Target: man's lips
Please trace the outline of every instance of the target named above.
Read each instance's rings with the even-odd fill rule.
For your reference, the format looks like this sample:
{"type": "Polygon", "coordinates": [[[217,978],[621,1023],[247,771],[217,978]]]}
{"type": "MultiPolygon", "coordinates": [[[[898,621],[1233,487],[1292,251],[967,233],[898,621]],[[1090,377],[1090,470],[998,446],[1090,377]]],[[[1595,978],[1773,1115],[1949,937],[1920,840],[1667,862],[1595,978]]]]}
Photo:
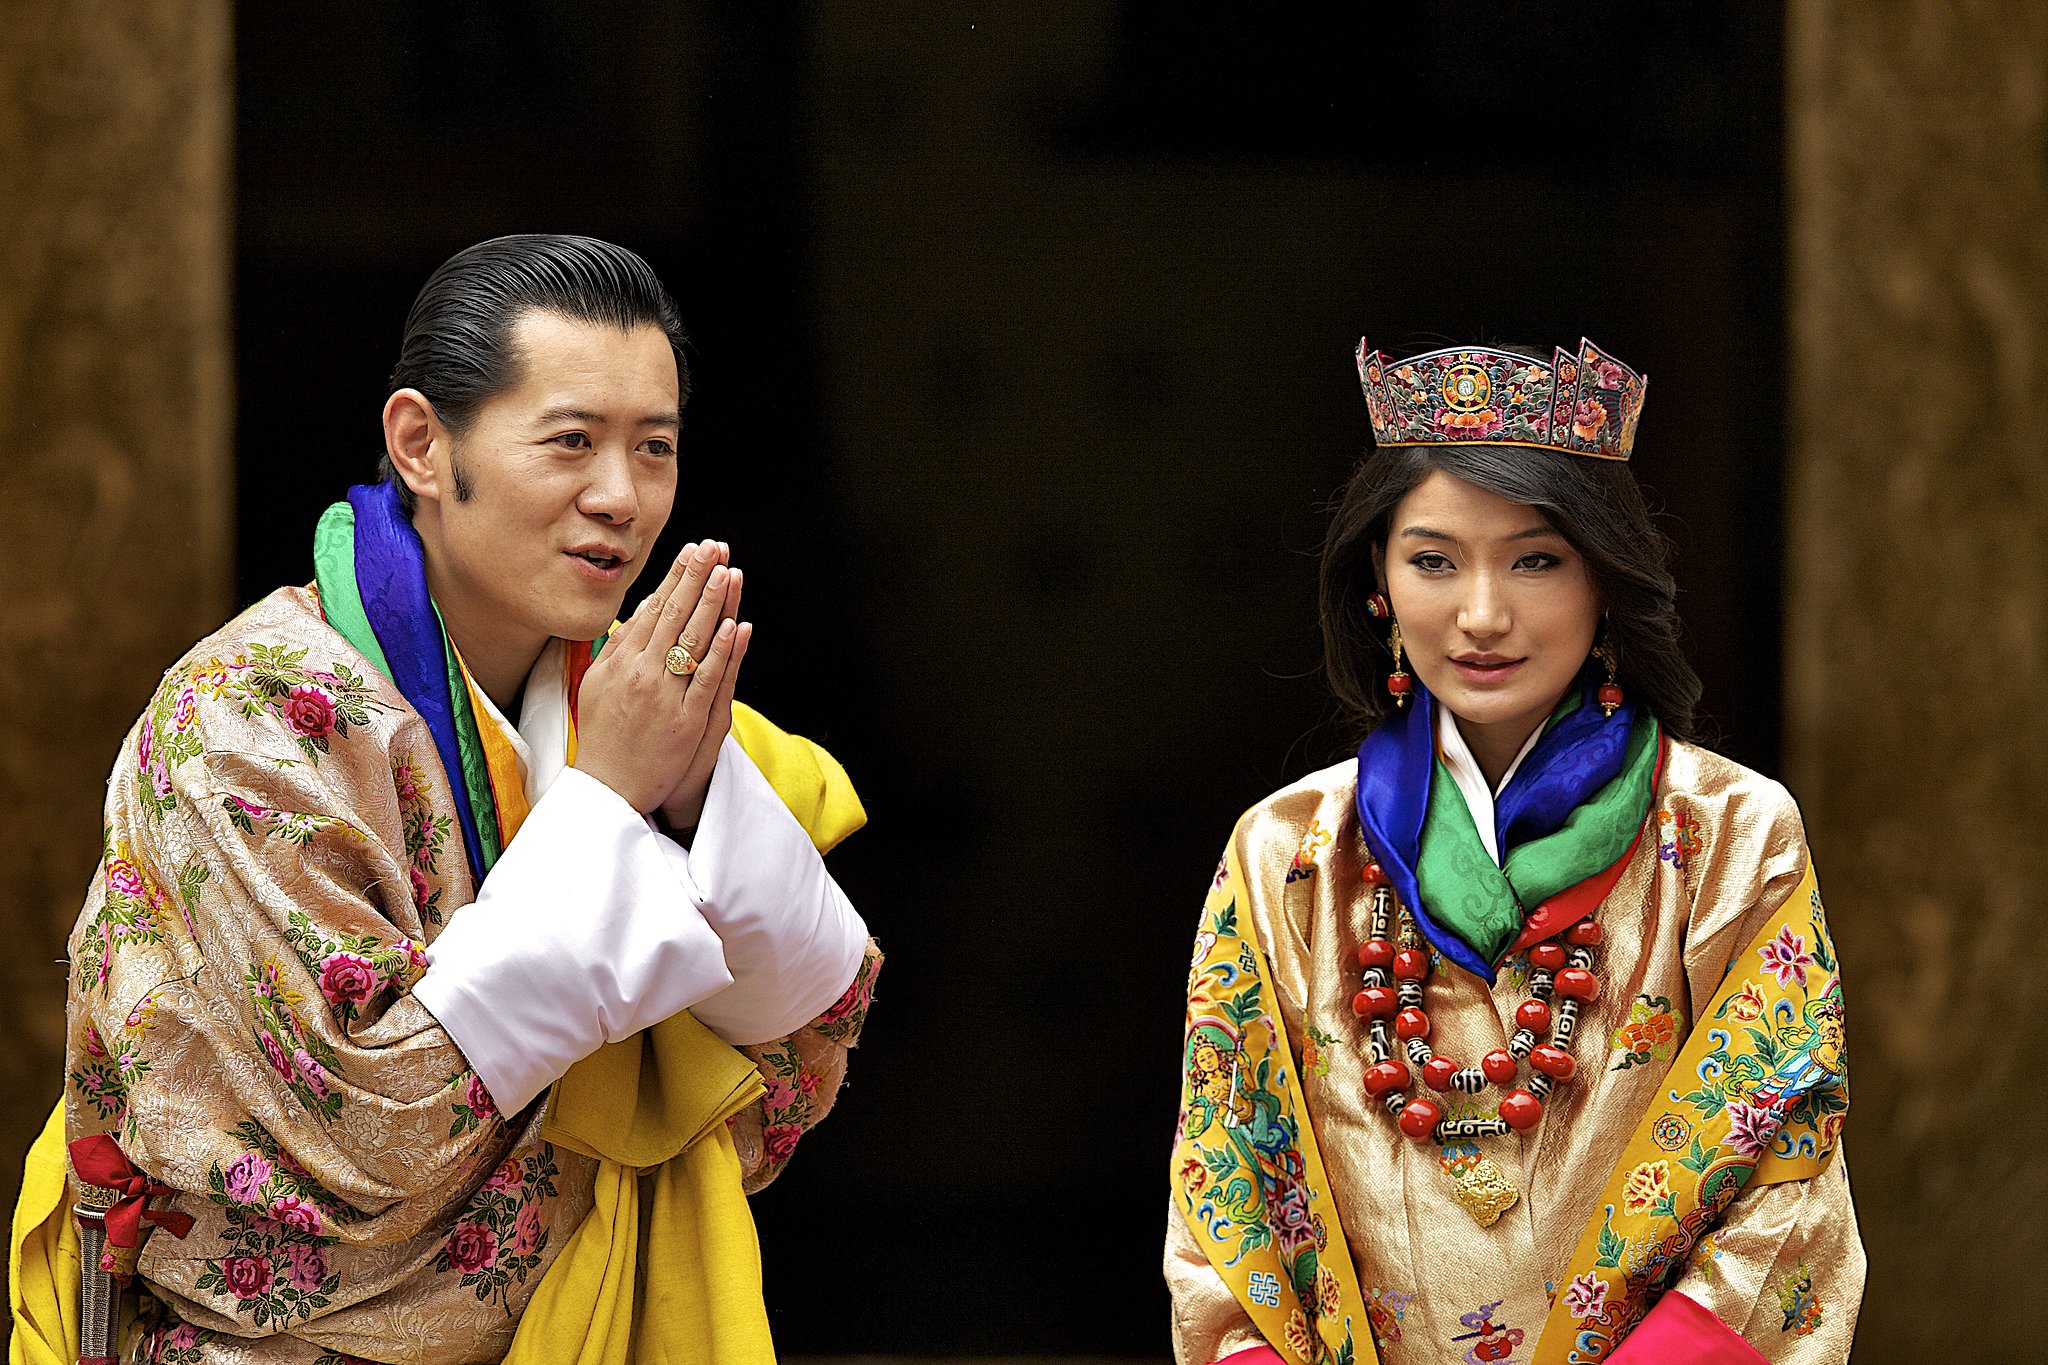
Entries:
{"type": "Polygon", "coordinates": [[[615,547],[604,545],[585,545],[563,552],[575,562],[581,571],[603,582],[613,582],[622,576],[631,559],[627,553],[615,547]]]}

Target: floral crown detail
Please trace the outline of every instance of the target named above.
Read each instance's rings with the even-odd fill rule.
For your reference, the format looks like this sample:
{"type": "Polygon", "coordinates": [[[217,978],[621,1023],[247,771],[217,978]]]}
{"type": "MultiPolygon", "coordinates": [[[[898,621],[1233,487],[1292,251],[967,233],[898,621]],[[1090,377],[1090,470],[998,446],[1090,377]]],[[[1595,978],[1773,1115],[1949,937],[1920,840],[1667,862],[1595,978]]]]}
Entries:
{"type": "Polygon", "coordinates": [[[1523,446],[1622,461],[1630,458],[1648,379],[1582,338],[1577,354],[1558,349],[1551,364],[1513,352],[1478,346],[1450,347],[1391,363],[1361,337],[1356,361],[1378,447],[1482,444],[1523,446]]]}

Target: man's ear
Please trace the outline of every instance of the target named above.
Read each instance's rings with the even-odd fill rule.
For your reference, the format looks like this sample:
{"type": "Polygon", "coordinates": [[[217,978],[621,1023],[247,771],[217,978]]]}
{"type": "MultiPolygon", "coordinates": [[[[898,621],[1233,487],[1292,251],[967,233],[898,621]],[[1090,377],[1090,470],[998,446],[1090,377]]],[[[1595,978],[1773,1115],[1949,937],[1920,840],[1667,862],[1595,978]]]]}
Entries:
{"type": "Polygon", "coordinates": [[[418,389],[404,388],[391,394],[383,408],[382,421],[386,451],[401,478],[418,500],[438,501],[441,469],[437,444],[445,450],[448,437],[429,400],[418,389]]]}

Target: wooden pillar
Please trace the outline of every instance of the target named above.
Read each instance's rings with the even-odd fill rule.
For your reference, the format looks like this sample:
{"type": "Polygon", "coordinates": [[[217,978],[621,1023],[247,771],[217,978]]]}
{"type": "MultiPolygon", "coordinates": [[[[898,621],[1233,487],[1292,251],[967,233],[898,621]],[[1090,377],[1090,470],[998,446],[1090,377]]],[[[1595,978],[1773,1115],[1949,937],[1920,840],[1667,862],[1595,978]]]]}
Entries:
{"type": "Polygon", "coordinates": [[[1789,12],[1792,453],[1788,507],[1787,751],[1847,971],[1854,1084],[1848,1147],[1872,1269],[1856,1354],[1859,1363],[2039,1358],[2023,1276],[2048,1254],[2048,1161],[2041,1156],[2048,842],[2048,385],[2048,9],[1975,0],[1793,0],[1789,12]]]}
{"type": "Polygon", "coordinates": [[[65,969],[58,961],[98,856],[106,777],[117,747],[164,669],[227,614],[232,553],[231,268],[232,24],[228,0],[17,0],[7,8],[8,41],[0,42],[0,510],[0,922],[8,942],[0,972],[0,1195],[11,1212],[23,1150],[60,1092],[65,969]]]}

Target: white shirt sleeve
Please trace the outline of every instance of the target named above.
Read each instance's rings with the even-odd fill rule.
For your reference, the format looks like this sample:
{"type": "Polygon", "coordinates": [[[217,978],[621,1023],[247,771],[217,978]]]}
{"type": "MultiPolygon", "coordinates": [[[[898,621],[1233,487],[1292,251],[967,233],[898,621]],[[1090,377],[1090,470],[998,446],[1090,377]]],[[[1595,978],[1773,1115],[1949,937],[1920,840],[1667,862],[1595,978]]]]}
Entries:
{"type": "Polygon", "coordinates": [[[661,850],[696,909],[721,940],[733,984],[692,1006],[693,1016],[733,1045],[756,1044],[789,1035],[831,1007],[851,984],[864,955],[868,934],[863,920],[830,875],[806,832],[741,746],[728,735],[722,746],[690,849],[658,835],[661,850]]]}
{"type": "Polygon", "coordinates": [[[640,814],[602,782],[572,768],[556,776],[485,879],[474,902],[456,912],[426,952],[431,966],[411,991],[451,1036],[505,1114],[516,1113],[583,1057],[733,986],[720,935],[678,887],[667,857],[674,844],[652,831],[640,814]]]}

